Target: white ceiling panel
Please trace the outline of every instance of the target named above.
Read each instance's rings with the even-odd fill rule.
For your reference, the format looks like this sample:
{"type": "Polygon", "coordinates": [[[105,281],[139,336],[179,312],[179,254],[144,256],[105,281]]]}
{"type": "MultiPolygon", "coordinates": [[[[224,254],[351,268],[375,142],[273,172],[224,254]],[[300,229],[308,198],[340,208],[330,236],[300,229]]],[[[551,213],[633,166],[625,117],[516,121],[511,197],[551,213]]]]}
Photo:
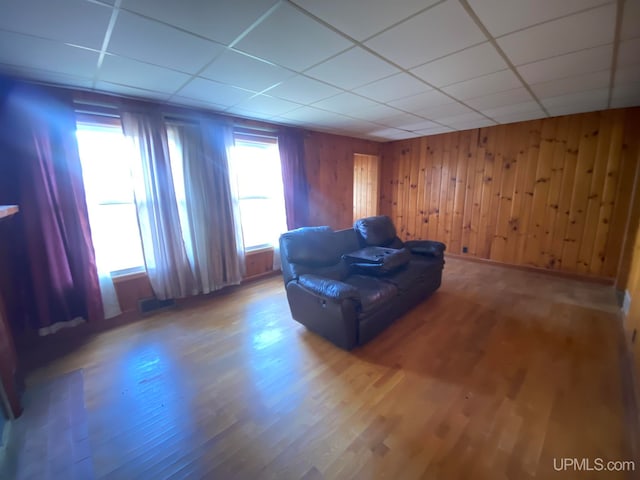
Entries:
{"type": "Polygon", "coordinates": [[[457,1],[448,1],[437,5],[418,15],[374,37],[365,44],[389,59],[405,68],[410,68],[482,42],[486,40],[485,36],[457,1]]]}
{"type": "Polygon", "coordinates": [[[177,95],[200,100],[221,105],[228,107],[237,104],[255,94],[256,93],[242,89],[201,78],[196,78],[192,80],[177,93],[177,95]]]}
{"type": "Polygon", "coordinates": [[[123,0],[122,7],[127,9],[178,27],[196,34],[228,45],[271,8],[278,0],[217,0],[213,1],[193,0],[123,0]]]}
{"type": "Polygon", "coordinates": [[[354,45],[326,27],[306,16],[286,3],[282,3],[277,9],[236,44],[235,48],[288,68],[301,71],[334,55],[354,45]]]}
{"type": "Polygon", "coordinates": [[[172,27],[124,11],[119,13],[108,47],[109,52],[153,64],[162,66],[192,74],[196,73],[225,49],[222,45],[184,32],[172,27]]]}
{"type": "Polygon", "coordinates": [[[375,107],[379,104],[368,99],[354,94],[345,92],[329,98],[320,101],[313,104],[314,107],[348,115],[352,113],[366,109],[375,107]]]}
{"type": "Polygon", "coordinates": [[[481,0],[469,0],[469,4],[492,35],[496,37],[527,27],[599,5],[607,0],[481,0]]]}
{"type": "Polygon", "coordinates": [[[471,107],[479,110],[492,109],[508,105],[534,101],[533,98],[524,87],[514,89],[503,91],[489,95],[465,100],[465,103],[471,107]]]}
{"type": "Polygon", "coordinates": [[[621,31],[621,39],[625,40],[633,38],[640,37],[640,1],[636,0],[626,0],[624,3],[624,13],[622,18],[621,31]]]}
{"type": "Polygon", "coordinates": [[[458,99],[466,99],[483,96],[506,90],[514,89],[522,86],[522,84],[515,74],[510,70],[502,70],[502,71],[454,84],[443,88],[443,91],[458,99]]]}
{"type": "Polygon", "coordinates": [[[514,33],[498,39],[498,43],[514,65],[519,65],[583,49],[612,43],[614,39],[615,15],[616,11],[615,4],[610,4],[602,7],[549,22],[514,33]]]}
{"type": "Polygon", "coordinates": [[[417,130],[416,133],[423,135],[433,135],[455,131],[452,128],[444,126],[439,126],[441,127],[427,128],[429,129],[417,130]]]}
{"type": "MultiPolygon", "coordinates": [[[[382,119],[378,121],[378,123],[391,127],[399,128],[409,130],[409,129],[403,127],[406,125],[410,125],[427,122],[421,117],[408,113],[399,113],[399,114],[382,119]]],[[[424,128],[429,128],[425,126],[424,128]]]]}
{"type": "Polygon", "coordinates": [[[168,101],[170,94],[143,89],[106,82],[98,81],[96,84],[96,89],[103,91],[131,97],[142,97],[147,99],[151,99],[163,101],[168,101]]]}
{"type": "Polygon", "coordinates": [[[639,63],[640,63],[640,37],[634,39],[623,41],[620,43],[617,60],[617,66],[623,66],[633,65],[639,63]]]}
{"type": "Polygon", "coordinates": [[[395,125],[398,128],[405,130],[413,131],[422,130],[441,127],[439,124],[428,120],[421,120],[416,122],[410,123],[406,123],[395,125]]]}
{"type": "Polygon", "coordinates": [[[436,90],[430,90],[430,91],[400,99],[388,102],[389,105],[399,109],[414,113],[419,112],[427,108],[447,104],[454,101],[448,96],[436,90]]]}
{"type": "Polygon", "coordinates": [[[323,123],[331,122],[333,120],[343,120],[344,116],[336,113],[308,106],[304,106],[279,116],[282,118],[289,119],[309,124],[322,122],[323,123]]]}
{"type": "Polygon", "coordinates": [[[177,95],[173,95],[170,100],[170,103],[181,105],[189,106],[204,109],[208,109],[212,110],[221,111],[225,110],[228,106],[223,105],[212,102],[208,102],[200,99],[196,99],[177,95]]]}
{"type": "Polygon", "coordinates": [[[361,110],[355,111],[347,115],[361,119],[377,123],[382,120],[393,117],[406,112],[403,112],[389,106],[380,104],[376,104],[375,106],[361,110]]]}
{"type": "Polygon", "coordinates": [[[438,122],[449,126],[453,126],[453,124],[475,121],[485,120],[484,116],[472,111],[466,113],[447,117],[439,118],[438,122]]]}
{"type": "Polygon", "coordinates": [[[17,66],[34,68],[52,72],[62,73],[72,76],[78,76],[88,78],[92,78],[97,68],[99,53],[89,50],[69,46],[55,41],[42,39],[24,35],[0,31],[0,63],[17,66]]]}
{"type": "Polygon", "coordinates": [[[298,74],[298,76],[288,79],[273,88],[268,90],[268,94],[274,96],[299,103],[304,104],[311,104],[323,99],[336,95],[342,91],[318,81],[298,74]]]}
{"type": "Polygon", "coordinates": [[[259,113],[271,116],[279,116],[296,109],[300,107],[300,104],[277,98],[266,95],[257,95],[238,104],[237,107],[259,113]]]}
{"type": "Polygon", "coordinates": [[[635,83],[615,84],[612,94],[612,101],[611,108],[617,108],[624,107],[630,105],[640,105],[640,81],[635,83]]]}
{"type": "Polygon", "coordinates": [[[382,129],[376,130],[369,132],[370,136],[375,138],[396,140],[410,138],[417,136],[412,132],[408,132],[400,129],[392,128],[386,128],[382,129]]]}
{"type": "Polygon", "coordinates": [[[419,67],[412,69],[412,73],[422,78],[431,84],[439,87],[466,80],[472,78],[502,70],[507,68],[507,64],[493,46],[488,42],[428,63],[419,67]]]}
{"type": "Polygon", "coordinates": [[[355,47],[320,64],[306,71],[305,74],[344,89],[349,90],[373,81],[399,72],[399,70],[388,63],[373,55],[359,47],[355,47]]]}
{"type": "Polygon", "coordinates": [[[501,124],[505,124],[524,121],[536,119],[543,118],[543,114],[539,108],[538,110],[519,112],[506,113],[492,117],[496,121],[501,124]]]}
{"type": "Polygon", "coordinates": [[[442,123],[441,119],[460,115],[473,113],[473,110],[457,102],[453,102],[447,104],[429,107],[420,112],[415,112],[418,114],[426,118],[442,123]]]}
{"type": "Polygon", "coordinates": [[[387,102],[425,92],[431,90],[431,88],[419,80],[410,75],[404,73],[400,73],[368,84],[353,90],[356,93],[376,100],[379,102],[387,102]]]}
{"type": "Polygon", "coordinates": [[[537,96],[541,98],[553,97],[577,92],[607,88],[610,80],[610,70],[603,70],[605,71],[596,72],[573,77],[569,77],[536,84],[531,86],[532,89],[537,96]]]}
{"type": "Polygon", "coordinates": [[[613,44],[601,46],[587,49],[538,61],[530,63],[517,67],[518,71],[528,84],[534,84],[561,78],[569,77],[587,73],[600,71],[610,68],[613,51],[613,44]]]}
{"type": "Polygon", "coordinates": [[[5,64],[0,61],[0,74],[4,74],[33,81],[36,83],[40,83],[76,87],[84,89],[91,89],[93,85],[93,80],[85,77],[79,77],[51,71],[5,64]]]}
{"type": "Polygon", "coordinates": [[[97,78],[102,81],[138,88],[155,91],[162,93],[173,93],[191,77],[183,73],[149,64],[113,55],[107,55],[104,59],[97,78]]]}
{"type": "Polygon", "coordinates": [[[398,0],[391,2],[387,0],[368,0],[365,7],[361,0],[327,0],[323,1],[311,0],[292,0],[297,4],[312,14],[330,24],[355,39],[361,41],[400,21],[405,19],[441,0],[398,0]]]}
{"type": "Polygon", "coordinates": [[[0,29],[32,35],[96,49],[100,49],[111,15],[111,9],[105,6],[88,2],[84,0],[59,0],[55,1],[47,0],[2,0],[0,7],[0,29]]]}
{"type": "Polygon", "coordinates": [[[601,89],[575,93],[567,95],[541,99],[542,103],[552,116],[563,115],[570,113],[578,113],[605,109],[607,105],[609,89],[601,89]]]}
{"type": "Polygon", "coordinates": [[[518,113],[530,113],[535,112],[540,117],[545,116],[538,102],[530,101],[531,102],[515,103],[499,107],[482,110],[482,113],[487,116],[493,118],[501,117],[518,113]]]}
{"type": "Polygon", "coordinates": [[[470,129],[487,127],[496,125],[498,123],[493,120],[482,117],[481,118],[472,120],[453,122],[448,125],[456,130],[466,130],[470,129]]]}
{"type": "Polygon", "coordinates": [[[296,74],[278,66],[250,57],[242,53],[236,52],[232,50],[227,50],[202,71],[199,76],[224,83],[255,91],[262,91],[296,74]]]}

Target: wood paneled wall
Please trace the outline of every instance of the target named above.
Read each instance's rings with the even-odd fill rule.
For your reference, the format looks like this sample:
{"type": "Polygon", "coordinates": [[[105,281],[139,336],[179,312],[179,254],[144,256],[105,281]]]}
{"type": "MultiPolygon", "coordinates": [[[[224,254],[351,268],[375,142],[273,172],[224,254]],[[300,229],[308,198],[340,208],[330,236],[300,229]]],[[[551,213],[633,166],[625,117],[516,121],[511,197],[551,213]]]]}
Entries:
{"type": "Polygon", "coordinates": [[[444,134],[388,143],[383,146],[381,213],[392,216],[402,239],[433,239],[445,242],[449,252],[518,265],[530,266],[601,277],[616,277],[637,161],[640,107],[572,115],[444,134]]]}
{"type": "Polygon", "coordinates": [[[305,162],[307,178],[309,183],[309,225],[328,225],[335,229],[349,228],[353,223],[353,196],[354,168],[353,157],[355,153],[378,155],[381,144],[376,142],[341,136],[315,132],[308,132],[305,138],[305,162]]]}
{"type": "Polygon", "coordinates": [[[379,169],[379,157],[375,155],[354,154],[353,210],[353,221],[365,217],[377,215],[379,210],[379,184],[380,180],[379,169]]]}

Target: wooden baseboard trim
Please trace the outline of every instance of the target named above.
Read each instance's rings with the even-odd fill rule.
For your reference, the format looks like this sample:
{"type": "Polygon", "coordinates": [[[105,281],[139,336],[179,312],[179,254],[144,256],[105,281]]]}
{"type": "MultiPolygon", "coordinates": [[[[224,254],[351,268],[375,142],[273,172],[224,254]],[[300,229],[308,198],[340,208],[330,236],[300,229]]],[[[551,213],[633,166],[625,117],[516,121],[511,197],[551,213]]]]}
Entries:
{"type": "Polygon", "coordinates": [[[447,257],[491,265],[532,272],[533,273],[540,273],[570,279],[584,281],[606,285],[613,285],[615,281],[615,278],[598,277],[570,272],[554,270],[531,266],[510,264],[488,259],[449,253],[445,252],[445,259],[447,257]]]}

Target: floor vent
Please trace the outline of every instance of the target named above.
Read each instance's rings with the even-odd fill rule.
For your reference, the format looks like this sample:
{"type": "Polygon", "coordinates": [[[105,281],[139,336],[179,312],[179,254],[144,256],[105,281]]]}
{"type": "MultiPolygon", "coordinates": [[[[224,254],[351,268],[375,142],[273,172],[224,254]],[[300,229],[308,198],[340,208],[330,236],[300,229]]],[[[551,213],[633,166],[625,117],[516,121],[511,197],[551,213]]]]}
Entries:
{"type": "Polygon", "coordinates": [[[177,305],[174,299],[161,300],[154,297],[150,298],[142,299],[138,301],[138,309],[141,314],[148,314],[163,310],[169,309],[177,305]]]}

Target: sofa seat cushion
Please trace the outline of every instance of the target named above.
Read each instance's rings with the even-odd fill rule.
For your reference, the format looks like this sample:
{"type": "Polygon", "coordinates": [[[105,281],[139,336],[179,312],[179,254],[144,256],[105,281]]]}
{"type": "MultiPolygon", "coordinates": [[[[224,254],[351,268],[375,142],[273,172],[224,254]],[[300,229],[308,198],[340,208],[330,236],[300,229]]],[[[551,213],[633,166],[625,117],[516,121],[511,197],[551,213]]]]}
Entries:
{"type": "Polygon", "coordinates": [[[406,291],[415,288],[421,284],[426,276],[428,271],[430,270],[426,265],[422,265],[421,263],[412,261],[404,267],[384,277],[381,277],[381,280],[392,284],[397,287],[400,291],[406,291]]]}
{"type": "Polygon", "coordinates": [[[356,288],[360,296],[361,310],[363,313],[368,312],[379,307],[387,302],[393,301],[399,291],[394,285],[381,279],[374,277],[362,275],[349,275],[343,282],[356,288]]]}

